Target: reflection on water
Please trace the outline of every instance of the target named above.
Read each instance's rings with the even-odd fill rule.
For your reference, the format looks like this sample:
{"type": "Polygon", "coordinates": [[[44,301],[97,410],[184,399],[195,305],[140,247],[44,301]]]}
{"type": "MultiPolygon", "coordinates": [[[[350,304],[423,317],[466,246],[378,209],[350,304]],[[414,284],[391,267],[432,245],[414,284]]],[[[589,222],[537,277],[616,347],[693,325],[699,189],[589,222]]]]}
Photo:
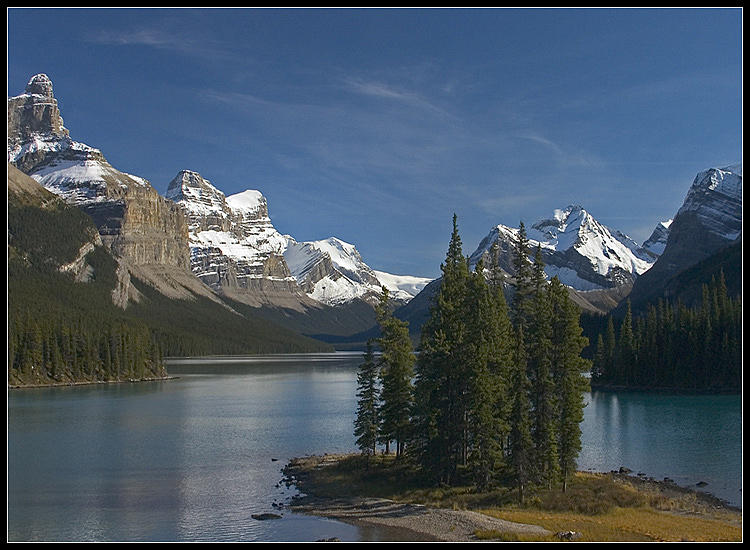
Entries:
{"type": "Polygon", "coordinates": [[[580,468],[598,471],[608,471],[622,466],[658,479],[671,478],[680,486],[694,486],[700,482],[708,484],[705,490],[741,507],[742,434],[741,395],[707,395],[595,391],[588,395],[582,432],[583,446],[578,463],[580,468]]]}
{"type": "MultiPolygon", "coordinates": [[[[362,358],[360,352],[295,356],[228,357],[170,360],[168,369],[174,380],[134,384],[105,385],[9,391],[8,401],[8,539],[20,541],[308,541],[337,537],[343,541],[393,540],[393,533],[383,530],[363,529],[339,522],[294,514],[283,508],[295,491],[281,482],[283,465],[294,456],[354,451],[353,421],[356,413],[356,372],[362,358]],[[284,515],[280,520],[256,521],[250,515],[271,510],[284,515]]],[[[707,481],[709,490],[726,487],[728,495],[739,501],[741,482],[741,404],[739,396],[659,396],[595,392],[589,396],[583,427],[584,450],[578,465],[584,469],[609,470],[625,466],[655,477],[668,476],[686,484],[707,481]]]]}

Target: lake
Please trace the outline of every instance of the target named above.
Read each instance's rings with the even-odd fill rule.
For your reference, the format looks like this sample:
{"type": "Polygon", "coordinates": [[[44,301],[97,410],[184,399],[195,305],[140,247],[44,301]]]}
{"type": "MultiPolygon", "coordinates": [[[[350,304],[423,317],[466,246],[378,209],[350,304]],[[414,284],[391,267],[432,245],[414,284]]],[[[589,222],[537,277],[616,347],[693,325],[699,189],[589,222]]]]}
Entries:
{"type": "MultiPolygon", "coordinates": [[[[390,541],[395,533],[292,513],[283,507],[296,492],[282,483],[282,467],[294,456],[355,451],[356,378],[361,352],[240,358],[170,359],[168,369],[174,380],[141,383],[16,390],[8,391],[8,541],[312,541],[334,537],[344,541],[390,541]],[[267,512],[281,513],[283,519],[258,521],[250,515],[267,512]]],[[[680,395],[633,392],[593,392],[587,396],[579,469],[607,471],[623,466],[659,479],[667,476],[684,486],[707,482],[705,490],[741,506],[742,408],[740,395],[680,395]]]]}

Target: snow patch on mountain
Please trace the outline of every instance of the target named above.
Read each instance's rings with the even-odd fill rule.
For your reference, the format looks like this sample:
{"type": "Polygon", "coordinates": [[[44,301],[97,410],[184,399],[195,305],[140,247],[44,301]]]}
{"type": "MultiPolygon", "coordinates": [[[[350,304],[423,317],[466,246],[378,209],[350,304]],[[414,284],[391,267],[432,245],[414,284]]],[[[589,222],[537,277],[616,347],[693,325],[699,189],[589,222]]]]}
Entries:
{"type": "Polygon", "coordinates": [[[228,263],[234,262],[239,277],[246,279],[257,279],[292,280],[291,275],[282,267],[271,271],[266,268],[268,261],[275,257],[282,258],[287,239],[276,230],[267,214],[265,199],[258,191],[246,191],[228,197],[199,174],[188,170],[182,170],[169,184],[166,197],[181,205],[189,221],[189,238],[193,271],[211,286],[217,287],[227,277],[228,263]]]}
{"type": "Polygon", "coordinates": [[[665,248],[669,234],[669,230],[673,220],[669,220],[658,223],[651,235],[643,244],[643,248],[659,256],[662,254],[665,248]]]}
{"type": "Polygon", "coordinates": [[[742,164],[738,163],[721,169],[712,168],[699,173],[694,180],[681,207],[675,217],[689,213],[695,214],[705,227],[715,234],[732,241],[738,238],[741,234],[742,206],[742,164]]]}
{"type": "MultiPolygon", "coordinates": [[[[659,255],[639,245],[625,234],[601,224],[579,205],[571,205],[566,208],[554,210],[551,218],[537,222],[525,231],[533,254],[539,246],[544,256],[546,275],[550,278],[557,276],[562,283],[578,290],[592,290],[613,287],[629,281],[648,270],[659,255]]],[[[519,230],[503,225],[497,225],[469,258],[474,266],[481,257],[488,263],[494,244],[502,241],[506,255],[512,254],[512,244],[518,240],[519,230]]],[[[507,260],[506,266],[512,265],[507,260]]]]}
{"type": "Polygon", "coordinates": [[[375,304],[384,286],[388,289],[391,297],[399,302],[407,302],[417,294],[429,283],[431,279],[409,276],[400,276],[374,270],[364,262],[355,246],[334,237],[317,241],[299,242],[288,236],[287,246],[284,256],[291,271],[302,288],[314,299],[330,305],[340,304],[356,299],[362,299],[375,304]]]}
{"type": "Polygon", "coordinates": [[[183,207],[189,222],[189,235],[194,273],[211,286],[217,287],[225,281],[230,265],[236,265],[243,278],[270,279],[293,281],[312,299],[330,305],[341,305],[356,299],[362,299],[373,303],[380,294],[384,285],[389,289],[394,299],[406,303],[430,281],[425,278],[396,276],[372,270],[363,260],[355,246],[334,237],[318,241],[298,242],[290,236],[281,234],[273,225],[268,214],[267,201],[260,191],[249,189],[233,195],[227,196],[199,174],[185,169],[169,183],[166,196],[183,207]],[[267,268],[272,262],[275,268],[272,272],[267,268]]]}

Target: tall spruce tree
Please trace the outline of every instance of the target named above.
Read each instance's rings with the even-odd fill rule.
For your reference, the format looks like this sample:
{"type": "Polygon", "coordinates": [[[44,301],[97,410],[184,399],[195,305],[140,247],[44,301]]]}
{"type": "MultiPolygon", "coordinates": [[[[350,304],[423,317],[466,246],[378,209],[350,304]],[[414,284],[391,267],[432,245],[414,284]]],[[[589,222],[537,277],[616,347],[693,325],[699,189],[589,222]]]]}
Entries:
{"type": "Polygon", "coordinates": [[[501,286],[491,287],[488,283],[483,263],[481,260],[471,275],[467,291],[468,349],[467,363],[470,380],[468,406],[468,435],[467,440],[469,463],[471,467],[473,480],[480,490],[489,488],[503,463],[503,441],[507,438],[509,406],[508,393],[508,380],[512,349],[510,342],[512,334],[504,297],[501,286]]]}
{"type": "Polygon", "coordinates": [[[354,424],[354,433],[358,447],[363,454],[375,454],[379,430],[379,418],[378,414],[379,402],[379,384],[378,367],[374,353],[372,340],[368,340],[366,350],[364,354],[364,362],[360,365],[357,377],[358,383],[357,395],[358,401],[357,415],[354,424]]]}
{"type": "Polygon", "coordinates": [[[531,384],[531,398],[533,415],[532,432],[535,448],[534,464],[536,471],[536,480],[550,487],[557,479],[559,472],[557,440],[557,425],[558,405],[551,365],[552,310],[540,247],[537,247],[533,264],[530,303],[530,314],[527,326],[526,340],[527,368],[531,384]]]}
{"type": "Polygon", "coordinates": [[[531,432],[531,402],[529,397],[530,387],[526,369],[526,353],[525,338],[523,332],[523,324],[518,324],[515,330],[514,347],[514,361],[511,372],[511,383],[510,387],[512,399],[511,408],[508,459],[511,476],[518,493],[519,502],[523,504],[525,495],[525,489],[530,481],[532,473],[532,462],[533,444],[531,432]]]}
{"type": "Polygon", "coordinates": [[[582,448],[580,424],[583,420],[584,403],[584,393],[589,390],[589,380],[586,376],[592,365],[580,355],[588,343],[588,339],[582,335],[582,329],[580,325],[580,308],[570,299],[567,288],[561,283],[558,277],[553,277],[549,286],[551,309],[551,365],[558,407],[558,415],[556,432],[559,458],[559,468],[563,491],[567,489],[567,482],[576,470],[576,460],[582,448]]]}
{"type": "Polygon", "coordinates": [[[511,318],[516,327],[521,326],[525,331],[529,321],[530,315],[530,299],[532,292],[532,265],[529,258],[530,254],[530,245],[526,232],[524,223],[520,221],[518,236],[514,244],[514,258],[513,263],[515,272],[513,285],[514,289],[512,303],[511,318]]]}
{"type": "Polygon", "coordinates": [[[467,318],[465,308],[470,274],[467,260],[463,255],[456,214],[453,218],[453,229],[445,261],[441,266],[442,275],[440,288],[431,307],[430,314],[422,329],[419,360],[416,369],[415,392],[416,406],[415,410],[416,444],[420,453],[422,465],[442,483],[450,484],[456,481],[459,467],[467,461],[465,452],[467,411],[466,400],[469,394],[466,357],[467,335],[467,318]]]}
{"type": "Polygon", "coordinates": [[[381,440],[389,451],[391,442],[395,442],[397,457],[402,455],[411,430],[411,415],[413,403],[413,392],[412,379],[414,375],[415,356],[408,329],[408,323],[394,317],[389,308],[389,293],[386,287],[382,287],[382,294],[376,310],[377,319],[380,327],[380,337],[378,341],[381,353],[380,367],[381,387],[381,402],[379,411],[381,440]]]}

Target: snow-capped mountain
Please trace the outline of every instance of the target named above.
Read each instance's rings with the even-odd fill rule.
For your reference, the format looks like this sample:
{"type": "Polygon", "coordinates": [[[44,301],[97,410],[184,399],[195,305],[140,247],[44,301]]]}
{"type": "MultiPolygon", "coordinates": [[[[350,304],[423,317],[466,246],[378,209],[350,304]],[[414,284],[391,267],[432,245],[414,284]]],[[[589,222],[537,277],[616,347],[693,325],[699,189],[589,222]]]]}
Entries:
{"type": "Polygon", "coordinates": [[[99,150],[71,139],[69,132],[64,126],[50,80],[45,74],[37,74],[29,81],[23,94],[8,98],[8,162],[71,204],[78,206],[92,217],[104,242],[118,258],[125,258],[129,267],[159,264],[185,270],[189,265],[186,243],[187,232],[183,216],[173,203],[160,196],[147,180],[118,170],[110,165],[99,150]]]}
{"type": "Polygon", "coordinates": [[[339,304],[358,298],[372,303],[376,303],[384,285],[389,291],[389,296],[398,302],[406,303],[429,283],[430,279],[411,276],[400,276],[374,270],[365,263],[355,246],[334,237],[323,240],[308,242],[298,242],[289,236],[284,256],[290,269],[300,285],[313,299],[332,305],[339,304]]]}
{"type": "Polygon", "coordinates": [[[404,302],[416,295],[430,280],[413,277],[400,277],[373,271],[363,260],[355,246],[334,238],[311,242],[300,242],[277,231],[270,220],[266,198],[258,190],[247,190],[228,197],[199,174],[186,170],[179,173],[169,184],[166,196],[184,209],[189,225],[192,269],[199,278],[217,291],[230,294],[243,301],[255,303],[258,297],[272,291],[275,303],[287,293],[294,296],[303,293],[308,298],[327,305],[341,305],[358,298],[373,303],[384,285],[390,289],[394,299],[404,302]]]}
{"type": "Polygon", "coordinates": [[[670,226],[662,254],[652,268],[635,283],[630,298],[633,304],[645,304],[650,300],[670,293],[666,290],[669,281],[683,271],[742,239],[742,163],[722,168],[711,168],[697,174],[670,226]]]}
{"type": "MultiPolygon", "coordinates": [[[[634,279],[649,269],[658,257],[656,253],[639,245],[625,234],[607,227],[597,221],[579,205],[571,205],[566,208],[555,210],[551,218],[539,221],[526,230],[533,255],[539,246],[545,265],[545,271],[549,279],[556,275],[562,283],[576,290],[584,291],[615,288],[632,283],[634,279]]],[[[498,224],[482,241],[470,258],[473,266],[483,257],[485,265],[490,265],[493,249],[497,245],[498,262],[501,268],[512,276],[513,270],[514,243],[518,240],[519,229],[498,224]]]]}
{"type": "Polygon", "coordinates": [[[673,220],[669,220],[658,223],[651,235],[643,244],[643,248],[652,252],[658,256],[662,254],[666,246],[669,234],[669,229],[673,220]]]}
{"type": "Polygon", "coordinates": [[[166,196],[181,207],[188,221],[191,268],[196,276],[215,291],[255,306],[268,304],[297,308],[303,301],[303,295],[282,256],[287,240],[274,228],[268,215],[266,200],[259,192],[250,190],[228,197],[199,174],[188,170],[183,170],[169,183],[166,196]]]}
{"type": "Polygon", "coordinates": [[[706,170],[698,174],[690,188],[682,205],[675,216],[675,220],[695,216],[699,224],[712,234],[728,241],[733,241],[741,236],[742,228],[742,164],[738,163],[724,168],[714,168],[706,170]]]}

